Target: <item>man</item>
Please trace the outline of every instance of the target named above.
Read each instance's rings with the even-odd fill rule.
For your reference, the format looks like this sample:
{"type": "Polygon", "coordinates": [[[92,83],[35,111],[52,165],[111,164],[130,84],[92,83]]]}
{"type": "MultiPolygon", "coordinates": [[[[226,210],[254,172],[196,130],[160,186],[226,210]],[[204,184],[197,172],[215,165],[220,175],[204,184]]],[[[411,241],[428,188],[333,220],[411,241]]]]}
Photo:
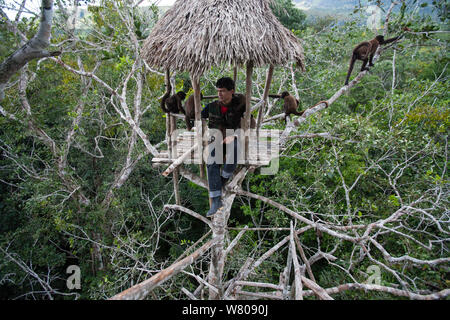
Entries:
{"type": "Polygon", "coordinates": [[[209,190],[209,196],[211,199],[211,207],[207,214],[207,218],[218,212],[223,206],[221,199],[222,191],[222,187],[232,175],[237,165],[237,137],[233,135],[226,136],[226,129],[231,129],[235,130],[240,128],[241,118],[245,111],[245,100],[242,94],[234,94],[235,86],[234,81],[228,77],[218,79],[216,85],[218,96],[218,100],[208,104],[202,111],[202,118],[209,118],[208,127],[211,129],[216,129],[221,130],[223,141],[216,141],[209,145],[209,152],[210,156],[207,162],[207,167],[209,190]],[[228,157],[220,173],[220,164],[224,161],[216,161],[216,152],[221,153],[217,147],[227,149],[227,144],[230,151],[233,147],[234,157],[228,157]]]}

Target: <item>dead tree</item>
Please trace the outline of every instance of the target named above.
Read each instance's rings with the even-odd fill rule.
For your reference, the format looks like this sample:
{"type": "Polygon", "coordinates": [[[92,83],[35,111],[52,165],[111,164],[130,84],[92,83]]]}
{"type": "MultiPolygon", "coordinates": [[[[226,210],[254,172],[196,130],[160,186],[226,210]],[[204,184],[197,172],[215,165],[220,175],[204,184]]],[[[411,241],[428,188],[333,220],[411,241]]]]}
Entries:
{"type": "MultiPolygon", "coordinates": [[[[30,40],[25,43],[21,48],[16,51],[0,64],[0,102],[4,96],[4,89],[10,78],[31,60],[47,57],[57,56],[62,53],[59,51],[54,51],[50,52],[45,49],[50,45],[51,30],[53,17],[53,0],[42,0],[41,9],[41,17],[39,29],[36,35],[30,40]]],[[[5,14],[1,11],[3,16],[5,14]]]]}

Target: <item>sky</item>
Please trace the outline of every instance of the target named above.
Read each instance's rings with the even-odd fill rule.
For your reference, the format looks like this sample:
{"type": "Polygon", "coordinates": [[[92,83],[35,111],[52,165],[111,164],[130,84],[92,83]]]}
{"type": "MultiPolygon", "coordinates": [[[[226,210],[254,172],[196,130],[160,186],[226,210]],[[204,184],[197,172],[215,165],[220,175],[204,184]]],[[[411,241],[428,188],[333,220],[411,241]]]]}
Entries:
{"type": "MultiPolygon", "coordinates": [[[[170,6],[174,4],[176,0],[144,0],[141,5],[145,6],[151,4],[151,3],[155,3],[159,6],[170,6]]],[[[28,0],[27,3],[26,8],[31,11],[34,12],[39,12],[40,4],[41,6],[41,0],[28,0]]],[[[21,1],[15,0],[5,0],[6,5],[7,7],[11,7],[18,8],[21,1]]],[[[14,19],[17,12],[16,10],[5,10],[6,13],[10,19],[14,19]]],[[[26,16],[26,12],[24,15],[26,16]]]]}

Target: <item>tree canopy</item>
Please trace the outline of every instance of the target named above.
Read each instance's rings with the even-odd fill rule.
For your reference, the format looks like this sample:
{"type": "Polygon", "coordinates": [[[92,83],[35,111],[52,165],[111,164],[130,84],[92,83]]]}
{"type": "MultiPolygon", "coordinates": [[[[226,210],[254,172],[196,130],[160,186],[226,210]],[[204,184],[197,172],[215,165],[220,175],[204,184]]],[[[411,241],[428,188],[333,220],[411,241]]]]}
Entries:
{"type": "MultiPolygon", "coordinates": [[[[158,105],[165,90],[165,70],[154,69],[141,58],[142,45],[163,13],[157,6],[141,7],[138,1],[99,1],[79,8],[66,1],[55,1],[49,44],[43,50],[61,55],[38,54],[5,80],[0,107],[0,299],[108,299],[144,282],[148,290],[139,291],[139,297],[156,300],[219,299],[260,299],[264,300],[311,299],[449,299],[448,135],[450,122],[448,76],[448,25],[430,12],[445,12],[441,2],[417,1],[369,1],[383,7],[379,29],[368,28],[366,7],[353,7],[344,21],[334,17],[314,17],[295,8],[291,1],[275,1],[271,8],[280,21],[300,39],[304,50],[306,71],[302,72],[291,63],[273,69],[270,94],[288,91],[299,100],[299,109],[308,111],[285,124],[282,99],[267,99],[261,128],[283,131],[277,174],[263,175],[261,167],[239,167],[226,194],[230,214],[222,228],[221,258],[223,262],[220,278],[212,285],[208,279],[217,249],[212,230],[213,223],[204,217],[209,208],[208,191],[197,165],[183,164],[179,169],[180,204],[175,204],[174,181],[161,175],[168,165],[151,162],[167,150],[166,132],[168,117],[158,105]],[[378,34],[393,36],[403,33],[402,40],[381,48],[370,71],[359,72],[357,63],[348,88],[344,83],[352,48],[378,34]]],[[[5,12],[12,4],[0,0],[0,63],[4,63],[38,33],[42,13],[18,4],[12,17],[5,12]]],[[[199,80],[203,96],[216,96],[215,80],[222,76],[233,76],[233,67],[226,64],[210,67],[199,80]]],[[[253,107],[262,105],[268,66],[253,69],[253,107]]],[[[184,72],[171,73],[172,88],[192,94],[191,76],[184,72]]],[[[245,92],[245,70],[237,69],[236,92],[245,92]]],[[[184,121],[176,121],[177,128],[184,128],[184,121]]]]}

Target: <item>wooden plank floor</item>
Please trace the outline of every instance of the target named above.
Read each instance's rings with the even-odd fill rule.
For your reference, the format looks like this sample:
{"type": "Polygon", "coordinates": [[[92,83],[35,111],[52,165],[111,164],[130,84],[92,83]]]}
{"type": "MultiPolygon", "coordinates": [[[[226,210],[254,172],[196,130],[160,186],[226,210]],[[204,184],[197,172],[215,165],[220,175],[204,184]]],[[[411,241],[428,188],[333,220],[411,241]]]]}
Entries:
{"type": "MultiPolygon", "coordinates": [[[[257,139],[256,130],[251,129],[249,135],[249,154],[248,165],[268,165],[272,159],[279,156],[279,142],[280,130],[260,130],[259,135],[259,139],[257,139]]],[[[155,162],[170,163],[181,156],[187,151],[191,149],[194,144],[196,133],[194,128],[194,131],[185,131],[178,135],[174,144],[173,153],[171,158],[169,158],[169,153],[167,150],[159,152],[161,153],[151,161],[155,162]]],[[[198,151],[190,157],[186,163],[199,163],[198,151]]],[[[245,163],[242,159],[239,163],[245,163]]]]}

